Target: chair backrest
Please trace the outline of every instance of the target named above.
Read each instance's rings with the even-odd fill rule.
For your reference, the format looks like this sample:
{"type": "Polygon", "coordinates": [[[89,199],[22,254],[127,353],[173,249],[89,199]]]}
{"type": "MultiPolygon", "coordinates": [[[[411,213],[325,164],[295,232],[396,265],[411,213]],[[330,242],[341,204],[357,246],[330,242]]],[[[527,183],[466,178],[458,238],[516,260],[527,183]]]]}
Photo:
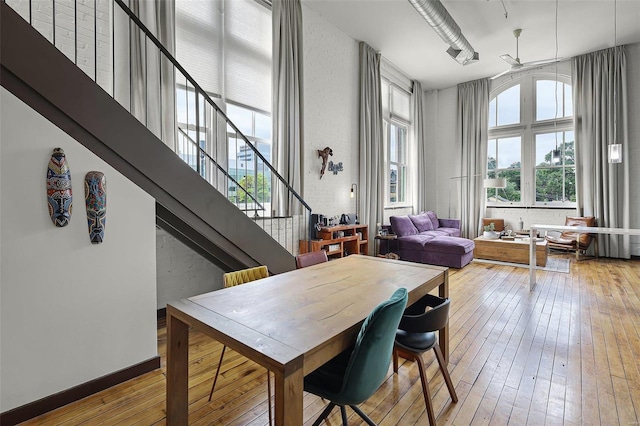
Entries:
{"type": "Polygon", "coordinates": [[[344,376],[341,390],[333,402],[343,405],[358,405],[373,395],[384,381],[389,367],[397,328],[408,300],[407,289],[401,288],[394,292],[390,299],[380,304],[371,312],[362,325],[348,363],[344,376]]]}
{"type": "Polygon", "coordinates": [[[326,252],[327,251],[322,250],[296,255],[296,265],[297,269],[302,268],[329,261],[328,260],[326,252]]]}
{"type": "MultiPolygon", "coordinates": [[[[572,240],[577,240],[578,246],[579,249],[586,250],[589,246],[594,237],[594,234],[578,233],[573,232],[569,231],[564,231],[561,235],[561,239],[572,240]]],[[[565,226],[578,226],[593,227],[597,226],[596,218],[592,216],[588,217],[575,217],[567,216],[565,220],[565,226]]]]}
{"type": "Polygon", "coordinates": [[[483,229],[485,225],[486,226],[491,225],[489,224],[494,223],[494,231],[499,232],[504,231],[505,228],[504,219],[490,218],[482,218],[482,223],[483,229]]]}
{"type": "Polygon", "coordinates": [[[223,282],[225,288],[234,286],[242,284],[260,279],[265,278],[269,276],[268,270],[266,266],[260,266],[256,267],[242,270],[230,272],[223,275],[223,282]]]}
{"type": "Polygon", "coordinates": [[[423,333],[436,331],[445,327],[448,321],[450,302],[450,298],[442,298],[427,294],[413,304],[404,312],[398,328],[407,332],[416,333],[423,333]],[[432,308],[427,311],[427,307],[432,308]]]}

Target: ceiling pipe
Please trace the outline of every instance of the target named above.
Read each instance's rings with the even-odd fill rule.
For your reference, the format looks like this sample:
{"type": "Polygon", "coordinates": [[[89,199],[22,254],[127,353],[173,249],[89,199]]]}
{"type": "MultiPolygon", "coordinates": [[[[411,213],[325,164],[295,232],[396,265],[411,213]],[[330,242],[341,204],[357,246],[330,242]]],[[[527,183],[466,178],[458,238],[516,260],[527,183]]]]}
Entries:
{"type": "Polygon", "coordinates": [[[408,0],[434,30],[450,47],[447,52],[450,56],[462,65],[466,65],[475,62],[479,60],[479,53],[475,52],[473,48],[464,36],[456,22],[453,19],[444,6],[439,0],[408,0]]]}

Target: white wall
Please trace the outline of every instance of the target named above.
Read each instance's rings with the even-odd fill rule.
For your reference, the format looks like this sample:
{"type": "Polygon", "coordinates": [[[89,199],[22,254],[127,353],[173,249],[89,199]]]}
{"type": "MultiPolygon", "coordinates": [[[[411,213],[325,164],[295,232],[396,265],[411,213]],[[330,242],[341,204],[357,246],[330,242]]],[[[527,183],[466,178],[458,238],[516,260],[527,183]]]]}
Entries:
{"type": "Polygon", "coordinates": [[[314,11],[303,3],[304,117],[304,145],[302,154],[304,166],[304,198],[314,212],[331,216],[354,212],[356,200],[350,198],[350,190],[352,182],[358,184],[359,169],[358,146],[358,98],[359,88],[358,65],[358,43],[330,24],[314,11]],[[329,158],[335,163],[343,162],[344,171],[335,175],[327,170],[320,180],[321,160],[316,152],[328,146],[333,148],[333,156],[329,158]]]}
{"type": "Polygon", "coordinates": [[[0,208],[1,271],[0,280],[1,307],[0,314],[0,413],[147,360],[157,355],[156,319],[155,206],[153,199],[81,145],[2,88],[0,93],[1,115],[0,150],[2,204],[0,208]],[[46,167],[54,147],[63,147],[71,168],[75,207],[70,224],[62,229],[54,227],[48,215],[45,193],[46,167]],[[95,245],[90,243],[85,211],[83,177],[90,170],[104,171],[107,181],[107,220],[104,243],[95,245]]]}
{"type": "Polygon", "coordinates": [[[166,308],[167,302],[173,301],[213,291],[223,287],[222,270],[172,236],[162,229],[156,229],[156,239],[157,309],[166,308]]]}
{"type": "MultiPolygon", "coordinates": [[[[109,0],[56,0],[55,5],[56,18],[55,43],[56,47],[72,61],[77,58],[77,66],[101,86],[106,92],[111,93],[112,89],[112,59],[111,34],[112,22],[110,4],[109,0]],[[95,27],[98,31],[96,43],[95,27]]],[[[29,18],[29,7],[31,6],[32,26],[52,43],[54,34],[52,15],[53,11],[53,1],[39,1],[7,0],[6,3],[28,22],[29,18]]]]}

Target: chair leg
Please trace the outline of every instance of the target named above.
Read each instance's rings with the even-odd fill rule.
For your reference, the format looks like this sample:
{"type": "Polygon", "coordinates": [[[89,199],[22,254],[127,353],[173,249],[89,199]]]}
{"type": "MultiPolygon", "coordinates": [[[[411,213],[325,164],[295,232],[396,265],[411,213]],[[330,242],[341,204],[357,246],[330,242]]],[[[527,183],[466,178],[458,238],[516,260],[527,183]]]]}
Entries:
{"type": "Polygon", "coordinates": [[[435,354],[444,378],[446,385],[448,389],[453,402],[456,403],[458,402],[458,398],[452,382],[450,376],[449,372],[439,345],[435,345],[434,348],[435,354]]]}
{"type": "Polygon", "coordinates": [[[394,346],[392,357],[393,361],[393,369],[394,373],[397,373],[398,371],[398,357],[397,348],[394,346]]]}
{"type": "Polygon", "coordinates": [[[212,397],[215,387],[220,370],[224,355],[226,349],[226,345],[224,345],[221,354],[219,362],[217,367],[216,372],[209,396],[209,402],[211,401],[212,397]]]}
{"type": "Polygon", "coordinates": [[[346,407],[342,405],[340,405],[341,415],[343,426],[348,426],[348,421],[346,413],[346,407]]]}
{"type": "Polygon", "coordinates": [[[414,358],[418,364],[422,385],[424,398],[430,425],[432,426],[436,426],[435,414],[432,406],[430,393],[428,384],[426,374],[424,363],[422,358],[420,355],[416,354],[414,358]]]}
{"type": "Polygon", "coordinates": [[[328,417],[332,410],[336,405],[335,403],[331,402],[330,402],[313,424],[313,426],[319,426],[322,422],[324,420],[328,417]]]}
{"type": "MultiPolygon", "coordinates": [[[[377,426],[367,415],[360,410],[358,406],[351,405],[350,407],[370,426],[377,426]]],[[[347,426],[346,420],[347,419],[343,420],[345,426],[347,426]]]]}
{"type": "Polygon", "coordinates": [[[270,372],[271,371],[267,370],[267,379],[268,393],[268,397],[267,401],[268,403],[269,421],[269,425],[272,426],[272,417],[271,396],[271,387],[270,372]]]}

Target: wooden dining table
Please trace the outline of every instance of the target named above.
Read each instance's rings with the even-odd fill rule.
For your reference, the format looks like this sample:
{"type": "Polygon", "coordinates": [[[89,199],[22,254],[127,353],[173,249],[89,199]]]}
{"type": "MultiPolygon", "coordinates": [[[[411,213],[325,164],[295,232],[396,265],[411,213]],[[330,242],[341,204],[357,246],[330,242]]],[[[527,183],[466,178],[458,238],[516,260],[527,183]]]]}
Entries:
{"type": "MultiPolygon", "coordinates": [[[[353,344],[363,321],[378,304],[388,299],[396,289],[405,287],[409,295],[409,305],[437,287],[439,296],[448,298],[448,268],[360,255],[352,255],[344,258],[281,274],[245,284],[184,299],[167,305],[167,382],[166,397],[168,425],[188,425],[188,364],[189,328],[193,327],[270,370],[275,375],[275,425],[299,426],[303,424],[303,382],[305,376],[353,344]]],[[[439,331],[439,345],[448,361],[448,326],[439,331]]]]}

